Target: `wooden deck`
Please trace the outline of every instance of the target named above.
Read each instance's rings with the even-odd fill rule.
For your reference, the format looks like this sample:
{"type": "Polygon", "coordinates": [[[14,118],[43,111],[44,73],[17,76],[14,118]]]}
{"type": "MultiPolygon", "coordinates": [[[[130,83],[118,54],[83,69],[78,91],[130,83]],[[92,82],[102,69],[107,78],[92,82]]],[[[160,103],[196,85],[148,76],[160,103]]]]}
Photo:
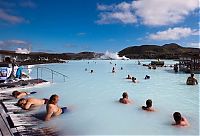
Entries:
{"type": "Polygon", "coordinates": [[[48,128],[44,126],[45,122],[39,119],[34,116],[37,111],[33,110],[34,111],[28,110],[24,110],[14,104],[17,102],[17,99],[11,96],[11,90],[16,90],[20,88],[26,87],[33,87],[41,84],[48,83],[47,81],[40,79],[33,79],[31,80],[21,81],[10,83],[0,84],[0,136],[50,136],[56,136],[60,135],[60,131],[55,130],[55,128],[48,128]]]}
{"type": "Polygon", "coordinates": [[[0,89],[4,90],[3,89],[13,88],[20,87],[31,86],[38,85],[44,83],[48,83],[48,81],[41,79],[32,79],[28,80],[21,80],[14,82],[0,83],[0,89]]]}

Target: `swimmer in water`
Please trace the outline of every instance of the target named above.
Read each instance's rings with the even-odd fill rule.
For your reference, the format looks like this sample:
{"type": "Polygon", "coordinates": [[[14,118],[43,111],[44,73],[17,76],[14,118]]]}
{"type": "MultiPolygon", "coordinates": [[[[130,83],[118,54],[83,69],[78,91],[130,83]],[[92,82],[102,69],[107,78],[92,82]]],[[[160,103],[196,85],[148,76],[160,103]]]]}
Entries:
{"type": "Polygon", "coordinates": [[[112,73],[115,73],[115,68],[113,66],[112,71],[112,73]]]}
{"type": "Polygon", "coordinates": [[[132,81],[133,83],[137,83],[137,81],[135,77],[132,77],[132,81]]]}
{"type": "Polygon", "coordinates": [[[59,96],[55,94],[51,96],[48,103],[47,102],[46,109],[47,112],[45,116],[45,121],[46,121],[50,120],[53,116],[57,116],[66,112],[67,111],[67,107],[63,107],[61,108],[57,105],[59,100],[59,96]]]}
{"type": "Polygon", "coordinates": [[[132,78],[129,74],[126,79],[132,79],[132,78]]]}
{"type": "Polygon", "coordinates": [[[152,100],[150,99],[149,98],[146,102],[146,106],[142,106],[142,109],[148,111],[152,112],[155,111],[152,107],[152,100]]]}
{"type": "Polygon", "coordinates": [[[93,73],[95,71],[91,70],[90,73],[93,73]]]}
{"type": "Polygon", "coordinates": [[[180,113],[179,112],[175,112],[173,115],[174,121],[175,119],[175,124],[171,124],[173,125],[180,126],[189,126],[189,124],[186,118],[182,117],[180,113]]]}
{"type": "Polygon", "coordinates": [[[194,76],[194,73],[192,73],[190,77],[189,76],[186,82],[187,85],[195,85],[196,84],[197,86],[198,82],[197,80],[194,76]]]}
{"type": "Polygon", "coordinates": [[[128,94],[129,93],[125,92],[122,94],[122,98],[119,99],[119,102],[125,104],[132,103],[128,98],[128,94]]]}
{"type": "Polygon", "coordinates": [[[146,74],[145,79],[150,79],[150,77],[151,76],[147,75],[146,74]]]}

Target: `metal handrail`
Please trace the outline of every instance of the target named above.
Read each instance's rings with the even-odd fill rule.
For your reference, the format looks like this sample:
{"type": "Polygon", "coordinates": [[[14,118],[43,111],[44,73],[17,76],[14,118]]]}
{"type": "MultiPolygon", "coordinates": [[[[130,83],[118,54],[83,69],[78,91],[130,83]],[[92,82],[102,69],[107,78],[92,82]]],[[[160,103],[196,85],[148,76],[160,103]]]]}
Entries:
{"type": "MultiPolygon", "coordinates": [[[[55,73],[60,75],[63,76],[64,80],[64,83],[66,81],[65,78],[70,78],[68,76],[63,74],[59,72],[54,70],[47,67],[36,66],[35,68],[37,68],[37,78],[39,81],[39,69],[41,69],[41,78],[42,76],[42,71],[43,69],[47,69],[47,70],[51,71],[52,76],[51,77],[52,82],[53,84],[54,76],[55,73]]],[[[31,68],[23,68],[26,69],[33,69],[31,68]]]]}

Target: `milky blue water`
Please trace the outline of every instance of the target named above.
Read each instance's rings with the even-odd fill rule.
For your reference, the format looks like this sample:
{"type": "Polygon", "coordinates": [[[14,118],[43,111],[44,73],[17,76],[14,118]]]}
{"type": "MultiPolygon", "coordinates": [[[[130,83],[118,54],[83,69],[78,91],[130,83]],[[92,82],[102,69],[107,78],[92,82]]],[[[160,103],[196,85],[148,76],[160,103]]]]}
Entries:
{"type": "MultiPolygon", "coordinates": [[[[40,98],[49,97],[53,94],[56,94],[60,96],[59,106],[69,106],[72,111],[50,120],[46,125],[50,125],[55,126],[64,132],[64,135],[144,135],[199,135],[199,85],[187,86],[185,83],[189,74],[180,73],[174,74],[173,68],[167,67],[158,68],[155,70],[151,70],[141,65],[137,65],[137,60],[130,60],[126,61],[120,60],[112,60],[110,65],[110,60],[82,60],[80,61],[70,61],[69,63],[59,64],[52,64],[42,65],[43,67],[47,67],[55,70],[67,75],[66,82],[63,82],[63,77],[58,75],[54,75],[54,82],[48,86],[32,89],[38,91],[38,93],[32,96],[40,98]],[[190,126],[188,127],[175,127],[171,125],[174,121],[172,115],[175,111],[179,111],[182,115],[188,119],[190,126]],[[156,111],[151,113],[141,110],[141,106],[144,105],[147,99],[152,99],[154,107],[156,111]],[[128,92],[129,98],[133,100],[133,104],[125,105],[118,102],[119,99],[124,91],[128,92]],[[125,79],[128,74],[136,77],[139,82],[134,84],[129,80],[125,79]],[[111,73],[113,65],[116,64],[116,73],[111,73]],[[144,80],[145,75],[151,75],[151,80],[144,80]],[[88,72],[93,69],[95,73],[88,72]],[[84,71],[86,67],[89,71],[84,71]],[[123,70],[119,69],[123,66],[123,70]]],[[[39,76],[47,80],[51,80],[51,73],[44,70],[42,71],[39,70],[39,76]]],[[[174,64],[178,62],[170,60],[165,60],[165,64],[174,64]]],[[[150,60],[141,60],[142,64],[146,63],[146,64],[150,63],[150,60]]],[[[32,73],[32,77],[36,76],[36,69],[33,69],[32,73]]],[[[195,75],[198,80],[199,82],[199,76],[195,75]]]]}

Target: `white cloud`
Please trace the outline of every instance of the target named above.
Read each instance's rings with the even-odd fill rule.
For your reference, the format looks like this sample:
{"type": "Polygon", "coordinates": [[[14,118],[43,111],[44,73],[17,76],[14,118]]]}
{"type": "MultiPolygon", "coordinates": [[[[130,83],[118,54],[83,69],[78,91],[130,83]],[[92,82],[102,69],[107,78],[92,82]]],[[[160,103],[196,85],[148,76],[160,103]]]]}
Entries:
{"type": "Polygon", "coordinates": [[[200,43],[189,43],[185,46],[195,48],[200,48],[200,43]]]}
{"type": "Polygon", "coordinates": [[[12,24],[15,24],[25,22],[25,19],[19,16],[12,15],[6,12],[5,10],[1,9],[0,10],[0,20],[2,20],[6,22],[8,22],[12,24]]]}
{"type": "Polygon", "coordinates": [[[112,12],[110,13],[106,13],[100,14],[101,19],[96,22],[99,24],[108,24],[120,22],[119,23],[129,24],[137,22],[137,21],[134,15],[131,14],[131,12],[112,12]]]}
{"type": "Polygon", "coordinates": [[[7,40],[3,41],[0,41],[0,49],[7,50],[16,50],[18,48],[25,48],[29,49],[31,46],[31,44],[25,41],[21,40],[7,40]]]}
{"type": "Polygon", "coordinates": [[[107,24],[119,22],[126,24],[131,23],[136,23],[138,19],[142,22],[139,22],[146,25],[158,26],[174,24],[178,23],[184,20],[189,14],[197,9],[199,4],[198,5],[198,0],[136,0],[138,1],[133,1],[129,3],[125,2],[120,3],[116,5],[117,4],[107,5],[103,5],[97,4],[97,9],[101,11],[99,16],[100,18],[97,22],[97,23],[102,24],[107,24]],[[121,14],[116,17],[115,13],[121,14]],[[121,16],[126,16],[124,17],[121,16]]]}
{"type": "Polygon", "coordinates": [[[133,1],[132,4],[136,11],[136,15],[142,18],[142,22],[147,25],[164,25],[175,24],[181,21],[192,11],[193,11],[198,8],[198,0],[147,0],[141,0],[137,1],[133,1]]]}
{"type": "Polygon", "coordinates": [[[24,54],[29,54],[31,52],[27,49],[23,48],[17,48],[15,52],[17,53],[24,54]]]}
{"type": "Polygon", "coordinates": [[[185,27],[187,28],[180,27],[177,27],[173,28],[169,28],[169,29],[164,31],[160,31],[154,34],[150,34],[149,37],[150,39],[157,40],[179,40],[180,38],[184,38],[192,35],[196,35],[196,34],[198,30],[194,30],[196,29],[192,30],[191,28],[185,27]]]}
{"type": "Polygon", "coordinates": [[[121,3],[117,5],[102,5],[98,4],[97,7],[97,9],[102,11],[99,15],[99,16],[100,19],[96,21],[98,24],[106,24],[119,23],[130,24],[135,23],[137,22],[137,18],[136,17],[131,11],[132,10],[131,8],[131,4],[124,2],[121,3]]]}

